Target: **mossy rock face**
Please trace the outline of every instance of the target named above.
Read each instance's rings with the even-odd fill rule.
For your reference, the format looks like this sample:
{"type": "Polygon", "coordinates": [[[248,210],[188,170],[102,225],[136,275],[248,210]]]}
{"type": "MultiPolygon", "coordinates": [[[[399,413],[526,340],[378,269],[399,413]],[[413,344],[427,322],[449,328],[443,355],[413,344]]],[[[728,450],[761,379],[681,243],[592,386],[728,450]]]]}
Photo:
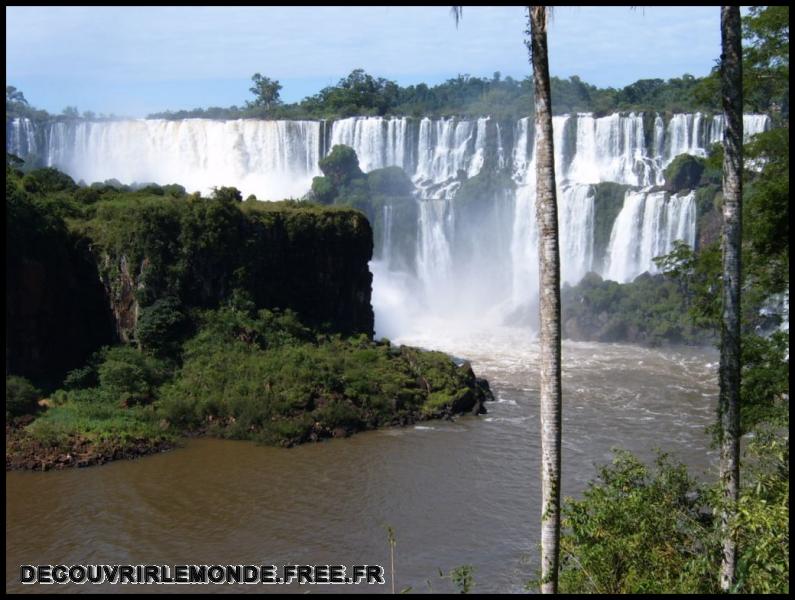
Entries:
{"type": "Polygon", "coordinates": [[[720,185],[709,185],[697,188],[695,198],[697,209],[696,244],[696,250],[707,247],[720,239],[723,220],[721,211],[722,191],[720,185]]]}
{"type": "MultiPolygon", "coordinates": [[[[337,185],[331,177],[315,177],[308,198],[321,203],[351,207],[363,212],[373,229],[374,258],[381,259],[389,258],[391,267],[409,271],[415,268],[414,256],[417,240],[418,205],[415,196],[415,188],[410,178],[400,167],[387,167],[344,179],[343,183],[337,185]],[[386,230],[387,225],[391,228],[388,237],[391,242],[390,248],[385,248],[386,230]]],[[[344,159],[351,162],[356,156],[352,149],[342,146],[335,146],[338,162],[344,159]]]]}
{"type": "Polygon", "coordinates": [[[339,188],[354,179],[364,177],[364,173],[361,171],[358,158],[353,148],[343,145],[335,145],[327,156],[323,158],[319,161],[319,166],[325,177],[328,178],[334,187],[339,188]]]}
{"type": "Polygon", "coordinates": [[[394,166],[373,170],[367,174],[367,181],[370,192],[375,195],[396,196],[412,196],[416,190],[411,180],[402,168],[394,166]]]}
{"type": "Polygon", "coordinates": [[[672,193],[676,193],[697,188],[701,180],[702,175],[704,171],[706,162],[704,159],[686,154],[681,154],[672,161],[664,171],[665,185],[665,189],[672,193]]]}
{"type": "Polygon", "coordinates": [[[603,265],[613,226],[618,215],[623,207],[625,195],[630,186],[620,184],[612,182],[602,182],[592,186],[594,193],[594,270],[601,270],[603,265]]]}
{"type": "Polygon", "coordinates": [[[516,186],[508,171],[492,169],[483,169],[475,176],[465,179],[455,194],[454,200],[457,210],[475,214],[488,209],[499,195],[514,191],[516,186]]]}
{"type": "MultiPolygon", "coordinates": [[[[77,367],[98,347],[113,340],[112,318],[93,256],[89,253],[87,240],[69,231],[59,213],[67,214],[76,209],[69,190],[61,189],[44,196],[37,192],[24,191],[22,181],[7,171],[6,202],[7,242],[6,277],[6,373],[28,377],[38,384],[44,380],[58,380],[70,369],[77,367]]],[[[46,170],[43,178],[36,178],[39,191],[54,181],[57,188],[68,182],[46,170]]]]}

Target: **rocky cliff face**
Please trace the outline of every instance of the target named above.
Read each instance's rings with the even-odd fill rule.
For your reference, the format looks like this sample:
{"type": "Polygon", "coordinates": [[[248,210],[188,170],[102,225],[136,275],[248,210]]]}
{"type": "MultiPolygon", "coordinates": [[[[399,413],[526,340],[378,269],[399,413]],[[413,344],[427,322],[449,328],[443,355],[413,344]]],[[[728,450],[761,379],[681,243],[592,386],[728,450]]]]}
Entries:
{"type": "Polygon", "coordinates": [[[367,220],[359,211],[284,203],[242,203],[194,198],[144,197],[131,195],[122,201],[98,202],[92,217],[67,230],[62,219],[19,189],[7,192],[8,233],[6,271],[6,372],[41,380],[59,380],[68,370],[81,366],[93,351],[116,340],[132,342],[141,312],[161,297],[176,298],[185,308],[215,308],[237,294],[261,308],[293,309],[308,323],[331,332],[373,335],[374,317],[370,301],[372,277],[368,267],[373,247],[373,232],[367,220]]]}
{"type": "Polygon", "coordinates": [[[81,366],[89,355],[98,348],[113,341],[112,320],[95,265],[65,238],[50,240],[50,244],[41,246],[37,249],[25,248],[7,253],[6,269],[6,372],[44,381],[56,381],[69,370],[81,366]]]}
{"type": "MultiPolygon", "coordinates": [[[[132,341],[141,311],[160,297],[177,297],[184,306],[205,308],[216,307],[242,291],[259,308],[293,309],[308,323],[326,330],[346,334],[364,333],[373,336],[374,316],[370,301],[372,276],[367,265],[373,253],[372,230],[366,218],[359,212],[346,209],[322,209],[287,203],[260,203],[240,209],[235,205],[220,206],[216,200],[201,200],[196,203],[176,203],[176,212],[162,211],[163,207],[145,203],[132,208],[137,218],[149,223],[147,230],[123,243],[98,234],[96,252],[106,293],[115,319],[117,334],[124,341],[132,341]],[[168,232],[173,236],[170,241],[158,237],[168,232]]],[[[108,213],[98,229],[103,230],[116,213],[108,213]]]]}

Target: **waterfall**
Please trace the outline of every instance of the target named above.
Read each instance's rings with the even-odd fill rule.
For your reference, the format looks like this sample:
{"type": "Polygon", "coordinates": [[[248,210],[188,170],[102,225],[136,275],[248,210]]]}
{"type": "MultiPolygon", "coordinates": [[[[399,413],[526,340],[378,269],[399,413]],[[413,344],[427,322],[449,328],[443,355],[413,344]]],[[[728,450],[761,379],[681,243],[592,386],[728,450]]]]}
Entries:
{"type": "Polygon", "coordinates": [[[454,224],[454,214],[450,209],[450,200],[420,200],[418,249],[417,256],[417,273],[422,284],[426,303],[430,306],[444,307],[451,299],[451,293],[453,257],[451,249],[451,241],[454,224]]]}
{"type": "MultiPolygon", "coordinates": [[[[761,114],[745,114],[743,117],[743,140],[745,144],[755,135],[769,130],[771,126],[771,121],[769,116],[761,114]]],[[[723,142],[724,124],[724,116],[722,114],[713,116],[708,142],[708,145],[723,142]]]]}
{"type": "Polygon", "coordinates": [[[489,118],[482,118],[477,120],[477,126],[475,136],[475,146],[474,153],[469,162],[467,175],[470,177],[476,176],[480,171],[484,164],[487,138],[486,128],[489,118]]]}
{"type": "Polygon", "coordinates": [[[590,185],[572,184],[572,185],[559,187],[559,219],[561,224],[560,235],[561,282],[574,285],[580,281],[585,274],[592,270],[594,261],[593,252],[594,200],[593,190],[590,185]]]}
{"type": "MultiPolygon", "coordinates": [[[[414,174],[414,179],[421,190],[427,190],[431,185],[455,180],[461,170],[470,176],[476,175],[482,163],[476,160],[477,130],[483,131],[481,144],[485,144],[485,123],[476,125],[470,121],[461,121],[451,118],[438,120],[434,122],[429,119],[423,119],[420,128],[417,170],[414,174]]],[[[443,197],[450,197],[455,188],[449,186],[443,190],[443,197]]]]}
{"type": "Polygon", "coordinates": [[[382,237],[383,241],[380,255],[385,264],[386,268],[389,269],[391,262],[392,234],[392,206],[384,203],[382,216],[383,222],[383,232],[382,237]]]}
{"type": "Polygon", "coordinates": [[[496,126],[497,144],[497,165],[498,169],[504,169],[506,165],[505,152],[500,125],[497,122],[496,126]]]}
{"type": "Polygon", "coordinates": [[[406,150],[407,118],[384,119],[380,117],[353,117],[333,122],[331,128],[331,147],[338,144],[347,145],[355,150],[359,159],[360,167],[365,172],[389,166],[397,166],[409,171],[407,162],[408,154],[406,150]]]}
{"type": "MultiPolygon", "coordinates": [[[[19,118],[7,122],[7,150],[24,158],[39,153],[47,165],[58,167],[74,178],[91,182],[114,178],[124,183],[144,182],[167,183],[179,182],[191,189],[206,189],[227,184],[268,199],[305,194],[313,177],[320,174],[316,162],[337,143],[353,147],[365,172],[388,166],[402,167],[427,197],[453,197],[460,173],[473,178],[484,168],[487,155],[493,151],[498,168],[510,162],[515,181],[524,181],[533,152],[532,121],[528,118],[519,119],[514,126],[511,144],[505,148],[501,127],[486,117],[475,120],[422,118],[418,124],[405,117],[353,117],[327,123],[323,121],[271,121],[251,120],[217,121],[208,119],[55,122],[43,125],[19,118]],[[496,148],[489,146],[489,128],[496,128],[496,148]]],[[[614,114],[598,118],[589,112],[554,117],[556,176],[562,180],[586,185],[609,181],[635,186],[660,185],[662,169],[682,152],[704,157],[712,144],[723,140],[723,115],[674,114],[666,126],[662,117],[655,114],[652,139],[646,139],[642,113],[614,114]]],[[[746,114],[743,119],[745,140],[771,127],[768,115],[746,114]]]]}
{"type": "Polygon", "coordinates": [[[530,133],[530,118],[526,117],[519,120],[516,125],[514,133],[514,150],[512,159],[514,178],[519,181],[523,180],[528,170],[528,165],[532,155],[532,141],[530,133]]]}
{"type": "Polygon", "coordinates": [[[22,158],[38,154],[38,147],[36,141],[35,128],[33,124],[29,119],[16,118],[12,120],[7,128],[7,151],[22,158]]]}
{"type": "MultiPolygon", "coordinates": [[[[353,147],[365,172],[386,167],[402,167],[417,189],[410,208],[389,202],[376,211],[377,298],[384,298],[384,277],[402,284],[390,287],[389,306],[400,306],[399,293],[407,294],[403,301],[448,315],[454,312],[469,320],[502,319],[533,321],[538,284],[538,235],[535,216],[534,122],[528,116],[508,125],[486,116],[477,119],[388,117],[352,117],[333,121],[187,120],[65,121],[42,124],[19,118],[7,121],[7,151],[60,168],[77,180],[88,182],[116,179],[124,183],[180,183],[190,191],[209,192],[214,186],[233,186],[262,200],[304,196],[319,171],[318,162],[337,143],[353,147]],[[462,184],[485,175],[467,188],[471,194],[490,189],[489,176],[516,185],[473,200],[475,208],[459,206],[455,197],[462,184]]],[[[693,245],[696,235],[696,206],[693,192],[671,196],[650,186],[663,184],[663,169],[681,152],[704,157],[713,143],[723,140],[723,115],[677,114],[667,117],[630,112],[600,116],[583,113],[553,117],[562,282],[576,284],[587,272],[599,267],[601,276],[625,283],[645,271],[656,272],[652,259],[671,250],[677,238],[693,245]],[[594,233],[597,217],[595,186],[609,181],[630,186],[612,224],[606,248],[594,249],[594,233]]],[[[772,126],[768,115],[747,114],[743,120],[746,140],[772,126]]]]}
{"type": "Polygon", "coordinates": [[[680,240],[694,246],[696,212],[694,192],[669,197],[667,192],[658,191],[654,192],[629,190],[626,194],[624,204],[613,226],[607,251],[606,265],[603,274],[605,278],[623,283],[631,281],[638,275],[646,271],[653,273],[658,271],[652,259],[667,253],[673,250],[673,241],[680,240]]]}
{"type": "Polygon", "coordinates": [[[235,186],[246,195],[253,193],[261,198],[274,199],[302,196],[310,186],[312,177],[321,174],[317,164],[320,158],[320,123],[312,121],[269,121],[251,120],[217,121],[205,119],[187,119],[182,121],[146,120],[101,122],[54,123],[45,128],[46,148],[46,164],[63,170],[75,179],[90,182],[115,179],[128,184],[136,182],[181,183],[190,191],[199,190],[205,193],[217,186],[235,186]]]}

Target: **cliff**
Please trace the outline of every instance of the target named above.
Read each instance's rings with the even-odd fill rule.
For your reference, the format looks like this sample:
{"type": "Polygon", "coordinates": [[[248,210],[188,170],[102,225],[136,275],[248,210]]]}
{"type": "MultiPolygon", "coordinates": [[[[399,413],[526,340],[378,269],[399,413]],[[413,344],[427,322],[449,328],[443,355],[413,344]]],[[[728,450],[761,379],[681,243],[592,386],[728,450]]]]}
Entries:
{"type": "Polygon", "coordinates": [[[288,202],[268,203],[189,198],[142,197],[100,207],[93,219],[84,225],[84,233],[91,239],[103,282],[114,313],[118,336],[125,341],[132,340],[141,310],[163,297],[176,297],[184,307],[214,308],[241,291],[248,295],[258,308],[292,309],[314,327],[343,334],[364,333],[372,337],[374,320],[370,299],[372,277],[367,266],[372,254],[372,230],[366,219],[357,211],[288,202]]]}
{"type": "Polygon", "coordinates": [[[68,233],[62,221],[30,200],[25,193],[7,186],[6,201],[7,234],[6,261],[6,372],[45,381],[59,381],[67,371],[83,364],[88,355],[100,346],[113,340],[112,321],[95,266],[82,240],[68,233]]]}
{"type": "Polygon", "coordinates": [[[161,298],[176,298],[185,309],[218,307],[235,294],[244,294],[258,308],[292,309],[311,325],[327,332],[373,335],[374,318],[370,300],[372,277],[367,266],[372,254],[372,230],[364,215],[354,210],[293,203],[243,203],[193,197],[172,197],[148,193],[125,193],[105,190],[98,201],[83,204],[73,191],[35,188],[34,178],[11,171],[7,187],[6,332],[6,372],[41,380],[60,381],[68,370],[81,366],[93,351],[116,340],[133,341],[141,312],[161,298]]]}

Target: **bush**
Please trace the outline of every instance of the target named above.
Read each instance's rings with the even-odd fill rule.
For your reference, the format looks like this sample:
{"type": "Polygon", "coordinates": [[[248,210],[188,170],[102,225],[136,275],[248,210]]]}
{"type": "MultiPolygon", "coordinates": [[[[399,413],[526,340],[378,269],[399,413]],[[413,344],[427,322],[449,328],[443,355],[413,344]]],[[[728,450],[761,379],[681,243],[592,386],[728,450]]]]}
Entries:
{"type": "Polygon", "coordinates": [[[188,322],[181,303],[177,298],[168,296],[157,300],[149,306],[143,308],[137,323],[136,332],[136,338],[143,349],[162,356],[173,356],[178,354],[180,342],[188,330],[188,322]]]}
{"type": "Polygon", "coordinates": [[[157,387],[162,383],[166,376],[165,369],[161,362],[133,348],[125,346],[119,346],[103,350],[103,360],[97,369],[100,387],[99,395],[103,400],[119,403],[126,406],[134,404],[143,404],[151,402],[155,397],[157,387]]]}
{"type": "Polygon", "coordinates": [[[26,191],[43,194],[63,191],[72,192],[79,188],[72,178],[52,167],[46,167],[31,171],[24,176],[23,181],[23,186],[26,191]]]}
{"type": "Polygon", "coordinates": [[[312,199],[318,203],[327,205],[333,203],[338,191],[327,177],[314,177],[311,185],[312,199]]]}
{"type": "Polygon", "coordinates": [[[219,188],[214,188],[212,195],[213,199],[214,199],[226,202],[242,202],[243,199],[242,194],[236,187],[221,187],[219,188]]]}
{"type": "Polygon", "coordinates": [[[6,377],[6,419],[35,413],[38,407],[37,402],[41,395],[40,391],[37,389],[25,378],[11,375],[6,377]]]}
{"type": "Polygon", "coordinates": [[[568,499],[562,510],[560,589],[566,593],[717,593],[717,563],[720,546],[712,532],[710,515],[700,512],[705,491],[690,478],[684,465],[672,464],[664,453],[659,455],[652,470],[626,451],[618,451],[612,465],[600,468],[598,482],[591,484],[580,501],[568,499]]]}
{"type": "Polygon", "coordinates": [[[387,344],[376,344],[365,335],[344,339],[338,336],[319,336],[300,322],[294,312],[261,310],[256,315],[229,307],[205,312],[198,333],[184,345],[184,364],[175,380],[163,388],[158,406],[161,415],[180,428],[207,425],[213,433],[233,438],[256,439],[286,445],[337,434],[340,428],[347,433],[407,420],[450,413],[465,394],[476,397],[474,376],[469,368],[458,368],[445,354],[402,347],[397,352],[387,344]]]}

